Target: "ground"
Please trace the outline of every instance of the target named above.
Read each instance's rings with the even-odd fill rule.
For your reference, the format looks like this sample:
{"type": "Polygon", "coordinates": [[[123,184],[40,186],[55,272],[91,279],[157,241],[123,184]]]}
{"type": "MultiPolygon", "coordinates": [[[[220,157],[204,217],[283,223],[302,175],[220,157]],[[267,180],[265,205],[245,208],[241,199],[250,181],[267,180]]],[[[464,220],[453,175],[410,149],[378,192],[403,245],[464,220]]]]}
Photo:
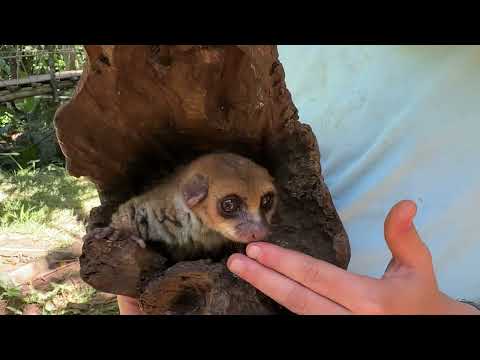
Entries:
{"type": "Polygon", "coordinates": [[[85,221],[91,208],[100,203],[94,186],[88,180],[70,177],[62,167],[53,165],[39,169],[29,168],[10,173],[0,172],[0,313],[81,314],[117,314],[118,310],[114,296],[97,292],[80,279],[78,259],[81,249],[81,239],[85,232],[85,221]],[[11,283],[9,279],[15,279],[17,284],[11,283]]]}

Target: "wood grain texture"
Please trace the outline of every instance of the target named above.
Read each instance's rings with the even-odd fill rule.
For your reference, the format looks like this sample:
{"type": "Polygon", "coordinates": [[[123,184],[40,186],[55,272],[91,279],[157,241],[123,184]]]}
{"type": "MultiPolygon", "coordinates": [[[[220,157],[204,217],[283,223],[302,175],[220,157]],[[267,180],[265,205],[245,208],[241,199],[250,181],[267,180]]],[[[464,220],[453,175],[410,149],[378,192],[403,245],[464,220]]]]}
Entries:
{"type": "MultiPolygon", "coordinates": [[[[88,61],[73,99],[58,110],[55,119],[57,135],[71,175],[89,177],[99,188],[102,206],[92,212],[87,230],[108,225],[110,216],[118,204],[150,187],[155,180],[171,172],[173,168],[202,154],[219,150],[232,151],[251,158],[267,168],[275,178],[280,196],[279,208],[274,220],[272,242],[284,247],[300,251],[347,269],[350,257],[349,241],[322,176],[318,145],[310,126],[301,123],[285,82],[285,75],[275,46],[142,45],[102,46],[86,46],[88,61]]],[[[178,309],[178,302],[192,305],[182,308],[181,313],[262,313],[275,311],[259,299],[256,290],[228,276],[223,263],[181,263],[173,265],[175,269],[153,271],[143,258],[155,258],[141,253],[151,251],[132,247],[127,240],[116,243],[115,251],[104,252],[107,241],[91,241],[84,244],[82,263],[84,280],[106,292],[140,297],[148,313],[169,313],[168,308],[178,309]],[[182,285],[182,276],[172,275],[184,268],[188,285],[182,285]],[[182,298],[181,293],[187,294],[191,301],[182,298]]]]}

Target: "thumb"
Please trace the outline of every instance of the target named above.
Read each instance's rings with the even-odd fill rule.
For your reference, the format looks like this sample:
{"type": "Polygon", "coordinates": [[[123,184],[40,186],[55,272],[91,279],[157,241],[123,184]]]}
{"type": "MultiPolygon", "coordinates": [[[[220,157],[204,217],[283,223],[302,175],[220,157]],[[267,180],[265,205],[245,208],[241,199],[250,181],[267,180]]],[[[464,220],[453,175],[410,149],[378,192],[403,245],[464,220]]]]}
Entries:
{"type": "Polygon", "coordinates": [[[430,253],[427,247],[420,238],[413,223],[414,218],[417,210],[416,204],[412,201],[405,200],[398,203],[391,209],[385,220],[384,231],[385,239],[394,259],[401,264],[411,267],[420,268],[418,267],[428,268],[432,267],[432,262],[430,253]]]}

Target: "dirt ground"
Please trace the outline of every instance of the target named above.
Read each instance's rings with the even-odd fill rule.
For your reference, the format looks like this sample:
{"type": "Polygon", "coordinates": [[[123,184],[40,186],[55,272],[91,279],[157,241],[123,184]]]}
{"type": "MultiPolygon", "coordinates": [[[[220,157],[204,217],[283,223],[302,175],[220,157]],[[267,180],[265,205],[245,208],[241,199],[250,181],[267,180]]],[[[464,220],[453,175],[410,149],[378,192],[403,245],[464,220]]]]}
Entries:
{"type": "Polygon", "coordinates": [[[49,251],[50,239],[38,239],[38,236],[34,242],[31,236],[23,234],[13,233],[9,233],[7,234],[0,234],[0,273],[12,271],[20,266],[24,265],[47,255],[49,251]]]}
{"type": "Polygon", "coordinates": [[[0,314],[114,314],[119,312],[113,295],[99,293],[80,279],[78,258],[81,254],[82,238],[85,233],[85,221],[91,209],[100,203],[94,186],[84,179],[70,177],[63,168],[56,166],[41,169],[26,169],[12,173],[0,172],[0,314]]]}
{"type": "Polygon", "coordinates": [[[10,315],[14,314],[33,315],[51,314],[56,315],[87,315],[118,314],[116,299],[115,295],[98,292],[82,281],[80,277],[80,267],[78,259],[81,253],[81,240],[68,247],[52,250],[48,248],[49,243],[48,238],[44,241],[30,240],[26,235],[12,234],[1,234],[0,239],[0,274],[4,281],[13,281],[13,285],[0,291],[0,315],[10,315]]]}

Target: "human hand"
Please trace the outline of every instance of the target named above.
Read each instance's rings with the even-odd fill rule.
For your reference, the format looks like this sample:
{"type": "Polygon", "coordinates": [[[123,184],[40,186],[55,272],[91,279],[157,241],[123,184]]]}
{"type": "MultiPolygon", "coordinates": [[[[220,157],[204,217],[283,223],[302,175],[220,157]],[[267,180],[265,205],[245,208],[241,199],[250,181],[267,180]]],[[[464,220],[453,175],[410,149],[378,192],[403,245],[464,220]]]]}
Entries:
{"type": "Polygon", "coordinates": [[[473,306],[453,300],[439,290],[434,270],[430,251],[420,238],[412,222],[416,212],[416,204],[410,201],[402,201],[395,205],[390,211],[385,221],[384,228],[386,242],[393,256],[382,278],[378,279],[351,273],[324,261],[270,244],[260,242],[249,244],[247,248],[247,256],[235,254],[229,258],[227,265],[230,270],[280,304],[297,314],[458,314],[480,314],[473,306]]]}
{"type": "Polygon", "coordinates": [[[143,313],[140,308],[138,301],[138,300],[135,299],[130,297],[118,295],[117,299],[119,310],[120,315],[143,315],[143,313]]]}

